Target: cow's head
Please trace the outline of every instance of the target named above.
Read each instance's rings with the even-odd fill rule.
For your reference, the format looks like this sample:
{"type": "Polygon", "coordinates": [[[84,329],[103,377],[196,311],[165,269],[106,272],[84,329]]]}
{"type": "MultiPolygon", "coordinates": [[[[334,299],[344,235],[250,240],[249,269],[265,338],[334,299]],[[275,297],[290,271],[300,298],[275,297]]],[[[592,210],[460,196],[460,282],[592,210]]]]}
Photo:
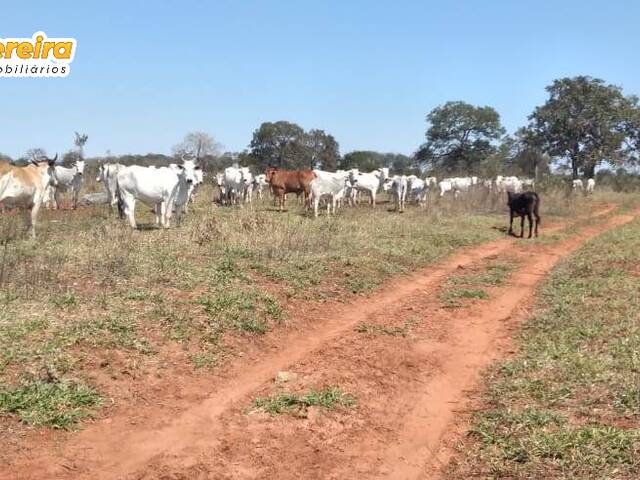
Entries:
{"type": "Polygon", "coordinates": [[[105,166],[104,165],[100,165],[98,168],[97,173],[96,182],[101,182],[104,175],[105,166]]]}
{"type": "Polygon", "coordinates": [[[83,159],[79,159],[75,161],[75,166],[78,175],[82,176],[84,171],[85,165],[85,160],[83,159]]]}
{"type": "Polygon", "coordinates": [[[273,177],[278,170],[278,168],[276,167],[268,167],[265,173],[265,178],[266,182],[271,183],[273,177]]]}
{"type": "Polygon", "coordinates": [[[55,175],[55,167],[58,157],[57,153],[53,158],[43,157],[31,160],[31,163],[37,166],[40,170],[45,184],[48,185],[50,184],[55,186],[58,184],[57,179],[55,175]]]}
{"type": "Polygon", "coordinates": [[[195,184],[197,181],[196,173],[196,168],[199,168],[193,160],[184,160],[182,164],[178,165],[179,175],[182,176],[188,185],[195,184]]]}

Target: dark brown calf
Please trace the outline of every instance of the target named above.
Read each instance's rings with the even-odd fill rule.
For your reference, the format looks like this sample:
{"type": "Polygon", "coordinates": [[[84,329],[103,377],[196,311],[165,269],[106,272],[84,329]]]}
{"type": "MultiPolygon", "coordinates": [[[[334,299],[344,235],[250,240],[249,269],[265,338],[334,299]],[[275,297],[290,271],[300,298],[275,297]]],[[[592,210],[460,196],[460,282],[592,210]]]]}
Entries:
{"type": "Polygon", "coordinates": [[[509,234],[513,236],[513,220],[516,215],[520,216],[521,220],[521,227],[520,238],[523,238],[524,234],[524,219],[526,215],[529,222],[529,234],[528,238],[532,238],[533,221],[533,217],[535,217],[535,236],[538,237],[538,228],[540,221],[539,211],[540,199],[536,192],[529,191],[519,194],[511,192],[507,192],[508,196],[508,204],[510,211],[510,219],[509,234]]]}
{"type": "Polygon", "coordinates": [[[279,210],[283,211],[285,204],[287,193],[304,194],[304,201],[305,209],[308,205],[310,194],[310,183],[316,176],[312,170],[282,170],[275,168],[270,168],[266,170],[266,181],[270,184],[273,194],[278,199],[279,205],[279,210]]]}

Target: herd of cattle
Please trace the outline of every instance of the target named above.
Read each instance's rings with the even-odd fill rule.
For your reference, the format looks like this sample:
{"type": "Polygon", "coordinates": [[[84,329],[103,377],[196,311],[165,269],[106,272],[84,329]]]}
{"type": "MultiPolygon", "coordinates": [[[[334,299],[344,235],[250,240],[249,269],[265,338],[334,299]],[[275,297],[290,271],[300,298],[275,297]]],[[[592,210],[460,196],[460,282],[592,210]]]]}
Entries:
{"type": "MultiPolygon", "coordinates": [[[[370,205],[375,207],[378,191],[387,192],[398,211],[403,211],[407,201],[425,207],[430,191],[442,197],[448,194],[456,198],[472,190],[483,189],[489,193],[499,194],[509,192],[517,194],[536,187],[534,181],[513,176],[498,176],[494,179],[481,179],[475,176],[438,179],[434,177],[419,178],[415,175],[390,175],[388,167],[365,172],[355,169],[332,172],[320,170],[287,170],[270,168],[263,174],[253,175],[248,167],[232,166],[215,175],[220,205],[239,205],[251,203],[254,197],[262,198],[265,190],[270,189],[280,209],[284,210],[287,193],[294,193],[303,197],[305,208],[312,208],[316,217],[321,203],[326,202],[327,214],[335,213],[342,204],[356,205],[364,196],[370,205]]],[[[190,155],[183,155],[181,163],[164,167],[112,164],[106,163],[99,167],[97,181],[104,185],[105,192],[96,203],[108,203],[130,222],[131,227],[136,228],[135,211],[136,200],[154,207],[157,225],[167,228],[175,212],[178,225],[190,201],[194,199],[198,186],[204,182],[204,171],[190,155]]],[[[77,206],[83,184],[84,160],[77,160],[71,168],[56,165],[57,155],[53,158],[36,159],[26,166],[16,166],[0,161],[0,207],[20,206],[32,209],[27,223],[31,234],[35,239],[35,223],[42,203],[57,208],[60,203],[60,193],[71,191],[73,207],[77,206]]],[[[573,190],[585,190],[582,180],[573,180],[573,190]]],[[[586,192],[594,192],[595,180],[587,179],[586,192]]]]}

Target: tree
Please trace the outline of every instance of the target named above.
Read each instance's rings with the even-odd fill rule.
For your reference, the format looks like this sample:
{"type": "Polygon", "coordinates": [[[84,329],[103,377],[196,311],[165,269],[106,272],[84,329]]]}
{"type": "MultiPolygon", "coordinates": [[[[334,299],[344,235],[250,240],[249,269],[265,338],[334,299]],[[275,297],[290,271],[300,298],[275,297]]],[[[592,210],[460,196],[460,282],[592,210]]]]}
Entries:
{"type": "Polygon", "coordinates": [[[340,169],[347,170],[354,168],[357,168],[362,171],[365,172],[371,171],[385,166],[385,155],[378,152],[372,151],[354,151],[347,154],[340,160],[339,165],[340,169]]]}
{"type": "Polygon", "coordinates": [[[489,106],[477,107],[461,101],[447,103],[432,110],[427,117],[429,127],[426,133],[426,142],[421,146],[416,155],[418,161],[426,165],[429,169],[444,172],[458,172],[466,174],[476,172],[480,167],[481,162],[496,151],[496,147],[492,144],[506,132],[501,124],[499,115],[496,110],[489,106]]]}
{"type": "Polygon", "coordinates": [[[306,136],[309,159],[308,167],[313,168],[320,168],[327,171],[332,171],[336,169],[340,156],[338,143],[332,135],[326,133],[322,130],[316,129],[311,129],[306,136]]]}
{"type": "Polygon", "coordinates": [[[255,166],[261,170],[271,166],[293,169],[310,168],[322,168],[326,170],[334,170],[340,157],[338,143],[333,136],[318,129],[313,129],[307,132],[297,124],[285,121],[265,122],[254,132],[250,147],[250,158],[255,166]]]}
{"type": "Polygon", "coordinates": [[[550,95],[545,104],[536,108],[529,118],[530,122],[527,129],[529,141],[547,153],[557,161],[567,164],[571,170],[574,179],[582,172],[586,177],[593,178],[596,166],[605,161],[613,165],[621,165],[630,161],[634,158],[633,144],[637,141],[640,124],[637,98],[623,95],[621,88],[587,76],[558,79],[545,89],[550,95]]]}
{"type": "Polygon", "coordinates": [[[173,153],[177,156],[187,153],[193,154],[198,162],[202,164],[205,169],[209,170],[209,167],[215,163],[215,159],[220,153],[222,146],[215,141],[213,137],[205,132],[197,131],[187,133],[182,142],[173,147],[173,153]]]}
{"type": "Polygon", "coordinates": [[[78,149],[78,154],[80,159],[84,159],[84,147],[88,139],[88,135],[86,134],[82,134],[82,135],[77,132],[73,132],[75,133],[75,137],[74,144],[78,149]]]}
{"type": "Polygon", "coordinates": [[[45,149],[38,147],[34,148],[33,148],[26,151],[24,156],[23,159],[27,161],[36,160],[41,159],[47,157],[47,153],[45,149]]]}
{"type": "Polygon", "coordinates": [[[251,153],[260,169],[265,169],[271,166],[286,168],[298,168],[304,164],[305,138],[304,130],[296,124],[285,121],[280,121],[276,122],[264,122],[260,126],[254,133],[250,145],[251,153]]]}

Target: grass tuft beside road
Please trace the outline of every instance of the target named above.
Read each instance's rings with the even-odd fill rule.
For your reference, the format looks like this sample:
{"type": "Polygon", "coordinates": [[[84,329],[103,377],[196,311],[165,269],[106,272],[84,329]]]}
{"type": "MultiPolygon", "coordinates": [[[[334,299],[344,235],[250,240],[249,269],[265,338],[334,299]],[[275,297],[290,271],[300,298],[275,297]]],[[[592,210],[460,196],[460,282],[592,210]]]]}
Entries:
{"type": "Polygon", "coordinates": [[[623,227],[607,233],[583,246],[576,254],[564,260],[551,276],[541,291],[534,316],[525,325],[519,337],[520,350],[516,357],[497,366],[487,376],[488,390],[484,399],[486,408],[475,416],[471,436],[450,466],[449,478],[560,478],[565,479],[640,478],[640,256],[640,220],[623,227]]]}

